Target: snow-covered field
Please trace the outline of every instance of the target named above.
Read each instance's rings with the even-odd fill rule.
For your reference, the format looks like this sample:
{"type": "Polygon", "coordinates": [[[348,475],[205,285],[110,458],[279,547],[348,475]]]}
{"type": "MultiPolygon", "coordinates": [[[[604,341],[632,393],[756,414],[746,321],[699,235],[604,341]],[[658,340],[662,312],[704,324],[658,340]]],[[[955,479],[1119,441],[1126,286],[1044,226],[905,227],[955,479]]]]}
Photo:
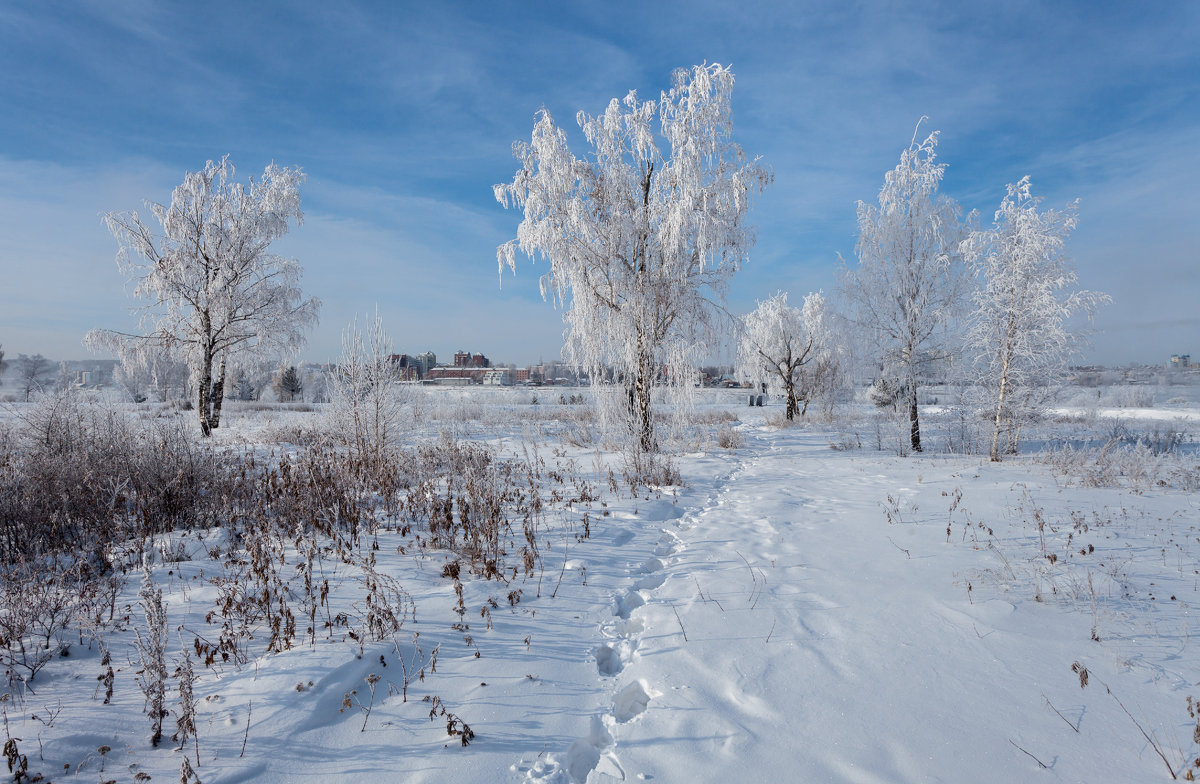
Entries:
{"type": "MultiPolygon", "coordinates": [[[[1166,472],[1117,477],[1105,487],[1064,470],[1074,464],[1027,455],[996,464],[976,456],[898,456],[871,448],[872,435],[847,450],[847,425],[776,427],[780,408],[746,409],[741,393],[706,393],[700,437],[675,462],[681,486],[629,489],[617,455],[586,443],[587,419],[547,389],[534,407],[528,391],[451,391],[413,404],[428,423],[413,439],[473,438],[588,483],[596,500],[555,504],[538,525],[540,557],[530,573],[501,569],[501,580],[447,572],[456,555],[419,542],[426,532],[383,529],[359,539],[354,557],[319,561],[330,599],[319,615],[334,620],[307,633],[304,616],[292,648],[267,654],[270,629],[259,626],[238,655],[206,665],[199,640],[217,640],[223,620],[215,609],[244,561],[245,547],[217,529],[176,534],[157,542],[152,584],[161,589],[169,622],[166,738],[153,749],[134,630],[147,635],[135,567],[116,601],[116,622],[76,634],[68,654],[46,665],[26,686],[10,685],[3,706],[6,731],[34,774],[69,781],[177,781],[185,755],[201,781],[601,782],[608,781],[1150,781],[1183,778],[1200,751],[1200,726],[1188,698],[1200,695],[1200,647],[1190,641],[1191,603],[1200,603],[1200,503],[1166,472]],[[372,574],[398,589],[401,628],[373,636],[359,626],[372,574]],[[173,741],[184,647],[195,666],[196,734],[181,751],[173,741]],[[742,443],[722,449],[712,433],[733,427],[742,443]],[[113,669],[111,700],[106,697],[104,648],[113,669]]],[[[278,456],[304,449],[287,442],[314,413],[233,408],[217,441],[278,456]]],[[[272,554],[298,608],[301,552],[283,542],[272,554]]],[[[1197,409],[1176,407],[1162,418],[1195,420],[1197,409]]],[[[1200,471],[1185,451],[1175,470],[1200,471]]]]}

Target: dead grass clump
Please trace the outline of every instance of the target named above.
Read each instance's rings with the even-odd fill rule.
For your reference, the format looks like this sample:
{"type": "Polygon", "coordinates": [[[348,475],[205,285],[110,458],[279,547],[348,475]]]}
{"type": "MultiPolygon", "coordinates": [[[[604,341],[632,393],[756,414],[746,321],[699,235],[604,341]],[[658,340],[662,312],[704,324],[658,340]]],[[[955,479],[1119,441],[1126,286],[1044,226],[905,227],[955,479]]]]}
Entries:
{"type": "Polygon", "coordinates": [[[736,428],[724,425],[718,428],[716,435],[716,441],[718,446],[723,449],[734,450],[741,447],[743,443],[743,436],[742,431],[736,428]]]}
{"type": "Polygon", "coordinates": [[[443,439],[409,452],[403,478],[401,518],[406,525],[424,525],[430,536],[429,545],[456,553],[477,573],[489,578],[498,578],[508,571],[515,575],[517,567],[507,563],[508,556],[518,556],[527,575],[541,559],[538,535],[547,515],[556,510],[567,512],[584,506],[582,537],[588,535],[587,510],[598,493],[575,469],[573,462],[551,467],[537,454],[526,454],[519,458],[501,458],[487,445],[443,439]]]}
{"type": "Polygon", "coordinates": [[[90,551],[94,567],[106,561],[106,543],[128,539],[143,540],[173,529],[217,526],[230,517],[231,505],[241,495],[235,458],[199,446],[175,418],[135,422],[111,402],[96,395],[72,392],[49,397],[23,413],[13,427],[0,426],[0,559],[8,563],[76,550],[90,551]]]}
{"type": "Polygon", "coordinates": [[[861,438],[857,434],[839,433],[836,436],[829,439],[829,446],[834,451],[848,451],[862,448],[861,438]]]}
{"type": "Polygon", "coordinates": [[[1037,458],[1062,479],[1088,487],[1126,487],[1141,492],[1154,488],[1174,488],[1190,492],[1200,489],[1200,461],[1193,455],[1183,451],[1159,451],[1144,442],[1124,443],[1118,440],[1112,440],[1099,447],[1077,447],[1069,444],[1043,451],[1037,458]]]}
{"type": "Polygon", "coordinates": [[[801,418],[787,419],[785,411],[780,410],[778,411],[772,411],[765,416],[764,419],[767,425],[773,428],[780,429],[789,428],[803,425],[805,421],[801,418]]]}
{"type": "Polygon", "coordinates": [[[686,423],[688,424],[705,426],[734,424],[740,421],[738,414],[726,409],[706,409],[698,411],[694,410],[685,415],[686,423]]]}

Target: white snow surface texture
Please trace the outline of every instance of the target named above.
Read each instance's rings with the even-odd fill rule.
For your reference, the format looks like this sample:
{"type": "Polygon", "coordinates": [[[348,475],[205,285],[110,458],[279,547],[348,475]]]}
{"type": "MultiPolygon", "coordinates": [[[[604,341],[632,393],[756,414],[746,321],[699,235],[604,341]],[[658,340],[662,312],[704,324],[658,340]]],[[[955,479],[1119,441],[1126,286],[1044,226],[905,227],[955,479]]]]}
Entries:
{"type": "MultiPolygon", "coordinates": [[[[608,514],[592,518],[592,538],[548,551],[539,596],[536,579],[510,584],[464,579],[472,645],[450,627],[454,595],[440,574],[442,555],[401,555],[382,533],[377,568],[397,579],[415,598],[419,620],[398,634],[400,653],[415,630],[425,651],[441,643],[437,672],[409,686],[407,702],[387,685],[401,682],[396,644],[353,645],[323,640],[218,672],[198,667],[200,779],[204,782],[726,782],[875,782],[1156,781],[1183,774],[1196,751],[1185,700],[1200,677],[1198,648],[1190,642],[1190,603],[1197,600],[1197,501],[1189,494],[1059,486],[1038,463],[941,456],[904,459],[872,453],[834,451],[820,429],[769,427],[742,414],[743,446],[680,458],[684,487],[606,496],[608,514]],[[428,717],[433,694],[477,733],[466,748],[428,717]],[[348,691],[366,701],[370,673],[381,676],[370,715],[341,707],[348,691]],[[500,599],[489,630],[477,613],[490,595],[500,599]],[[1088,667],[1091,683],[1083,689],[1073,663],[1088,667]],[[513,606],[503,596],[518,587],[523,598],[513,606]],[[1161,760],[1142,729],[1168,756],[1161,760]]],[[[57,780],[124,781],[143,770],[155,781],[178,780],[181,754],[170,742],[151,750],[133,655],[114,648],[116,687],[112,706],[87,697],[100,668],[97,652],[77,648],[40,674],[24,707],[7,706],[11,731],[34,768],[57,780]]],[[[172,631],[212,603],[199,571],[213,566],[200,559],[157,566],[172,631]]],[[[135,577],[122,600],[138,618],[135,577]]]]}

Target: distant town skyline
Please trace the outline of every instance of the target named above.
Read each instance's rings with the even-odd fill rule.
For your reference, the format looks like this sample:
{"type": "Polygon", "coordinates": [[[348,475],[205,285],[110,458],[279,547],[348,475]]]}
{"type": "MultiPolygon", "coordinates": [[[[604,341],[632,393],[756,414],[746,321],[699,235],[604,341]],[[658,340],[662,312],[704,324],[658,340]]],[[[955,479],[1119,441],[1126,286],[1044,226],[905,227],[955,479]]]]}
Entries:
{"type": "Polygon", "coordinates": [[[1028,173],[1048,208],[1080,198],[1080,224],[1068,246],[1083,287],[1108,292],[1115,300],[1096,317],[1094,344],[1077,362],[1166,364],[1172,354],[1200,354],[1200,219],[1200,3],[931,3],[908,9],[895,3],[776,3],[736,10],[714,3],[501,4],[435,3],[209,3],[202,14],[189,6],[131,2],[11,3],[0,6],[0,239],[0,340],[8,359],[37,352],[56,359],[86,359],[81,337],[91,327],[129,328],[131,304],[114,261],[117,245],[100,221],[104,211],[144,210],[143,200],[166,202],[185,172],[228,153],[244,181],[272,161],[305,170],[304,223],[273,247],[304,265],[303,291],[324,301],[321,319],[299,359],[336,361],[345,324],[379,310],[398,353],[471,351],[521,366],[560,358],[562,317],[537,291],[546,264],[522,260],[516,275],[498,276],[495,247],[514,236],[521,216],[496,204],[491,186],[513,178],[511,144],[529,137],[535,112],[544,107],[568,130],[577,156],[587,150],[573,123],[579,109],[594,114],[635,88],[644,99],[669,86],[672,69],[707,61],[733,64],[735,139],[776,174],[749,214],[759,242],[729,290],[729,311],[742,314],[773,292],[833,291],[840,255],[853,264],[857,199],[871,203],[923,114],[942,133],[938,156],[949,164],[942,190],[989,224],[1007,185],[1028,173]]]}

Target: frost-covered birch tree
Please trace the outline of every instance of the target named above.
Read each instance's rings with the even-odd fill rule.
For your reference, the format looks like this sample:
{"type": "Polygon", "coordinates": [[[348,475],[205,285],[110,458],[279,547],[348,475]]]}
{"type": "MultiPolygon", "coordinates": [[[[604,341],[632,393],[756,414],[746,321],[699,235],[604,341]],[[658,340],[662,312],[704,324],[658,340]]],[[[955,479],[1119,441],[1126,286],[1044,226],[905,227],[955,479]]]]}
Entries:
{"type": "Polygon", "coordinates": [[[116,263],[134,286],[133,296],[145,302],[135,309],[141,313],[140,335],[95,328],[84,339],[91,350],[113,350],[121,354],[167,351],[185,357],[197,387],[200,428],[206,436],[219,425],[227,369],[235,360],[295,351],[305,343],[304,331],[316,322],[320,304],[315,298],[304,299],[298,285],[302,271],[298,262],[269,253],[269,245],[302,220],[298,188],[305,178],[299,170],[270,164],[257,181],[234,183],[235,171],[227,156],[218,162],[209,161],[202,171],[186,173],[183,183],[174,189],[170,204],[146,203],[158,226],[146,222],[136,213],[109,213],[104,220],[120,244],[116,263]]]}
{"type": "Polygon", "coordinates": [[[1015,454],[1022,422],[1033,412],[1036,391],[1056,383],[1079,344],[1068,328],[1068,319],[1079,312],[1089,316],[1110,298],[1097,292],[1071,290],[1078,278],[1068,263],[1063,246],[1077,223],[1077,202],[1061,210],[1038,210],[1041,199],[1031,195],[1028,175],[1015,185],[1010,184],[990,230],[972,232],[961,247],[976,281],[965,341],[973,382],[986,397],[993,426],[989,459],[999,462],[1002,449],[1015,454]],[[1008,434],[1002,447],[1002,434],[1008,434]]]}
{"type": "Polygon", "coordinates": [[[908,411],[911,449],[921,451],[917,392],[927,365],[947,359],[946,334],[952,312],[963,294],[959,245],[966,233],[958,204],[938,192],[946,164],[936,162],[937,131],[918,144],[916,134],[895,168],[887,173],[876,205],[858,204],[859,239],[856,248],[858,267],[842,272],[842,286],[854,323],[868,334],[884,378],[902,390],[908,411]]]}
{"type": "Polygon", "coordinates": [[[622,100],[613,99],[599,117],[580,112],[576,119],[592,150],[582,159],[569,150],[566,134],[544,109],[536,115],[531,141],[513,145],[521,166],[511,183],[494,186],[495,197],[505,206],[524,210],[516,239],[498,247],[500,269],[516,269],[516,251],[548,261],[551,269],[541,278],[541,293],[564,309],[566,356],[598,380],[606,367],[616,368],[624,385],[625,409],[635,448],[647,453],[658,450],[651,410],[652,387],[661,374],[678,390],[690,390],[698,358],[709,340],[728,279],[745,260],[755,237],[745,220],[751,192],[762,190],[772,177],[732,141],[731,95],[735,77],[728,68],[716,64],[676,70],[672,88],[655,100],[641,101],[633,90],[622,100]]]}
{"type": "Polygon", "coordinates": [[[803,400],[805,412],[812,395],[811,385],[813,378],[804,372],[811,365],[829,354],[825,299],[821,293],[809,293],[800,308],[788,306],[786,292],[780,292],[760,302],[755,310],[744,317],[738,345],[739,374],[756,384],[779,385],[786,399],[786,419],[792,421],[797,413],[803,414],[799,404],[803,400]]]}

